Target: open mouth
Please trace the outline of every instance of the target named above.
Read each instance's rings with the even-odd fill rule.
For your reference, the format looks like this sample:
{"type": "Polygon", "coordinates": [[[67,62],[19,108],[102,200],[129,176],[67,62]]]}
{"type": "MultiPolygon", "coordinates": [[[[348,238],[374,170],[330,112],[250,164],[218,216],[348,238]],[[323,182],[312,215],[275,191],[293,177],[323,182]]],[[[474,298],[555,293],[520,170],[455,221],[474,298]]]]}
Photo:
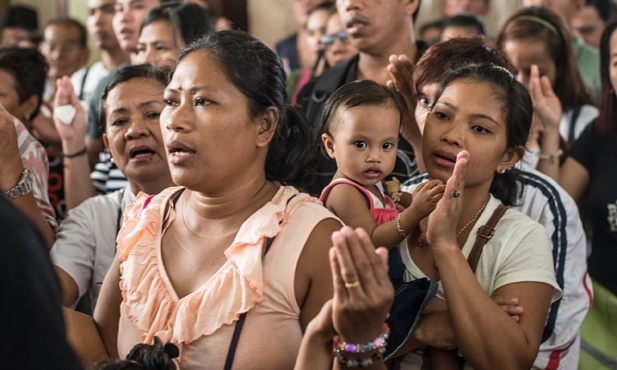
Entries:
{"type": "Polygon", "coordinates": [[[155,153],[155,151],[149,147],[145,146],[139,146],[141,147],[136,147],[131,149],[129,153],[129,158],[131,159],[135,159],[149,157],[153,156],[155,153]]]}
{"type": "Polygon", "coordinates": [[[174,157],[178,158],[191,156],[192,155],[196,152],[187,146],[179,142],[174,141],[167,144],[167,146],[168,152],[170,157],[174,157]]]}
{"type": "Polygon", "coordinates": [[[349,34],[354,34],[358,32],[364,28],[366,26],[367,26],[368,22],[360,18],[356,17],[353,18],[346,22],[346,27],[349,34]]]}
{"type": "Polygon", "coordinates": [[[456,161],[456,155],[448,152],[442,151],[438,151],[433,154],[437,163],[445,166],[452,167],[455,165],[456,161]]]}

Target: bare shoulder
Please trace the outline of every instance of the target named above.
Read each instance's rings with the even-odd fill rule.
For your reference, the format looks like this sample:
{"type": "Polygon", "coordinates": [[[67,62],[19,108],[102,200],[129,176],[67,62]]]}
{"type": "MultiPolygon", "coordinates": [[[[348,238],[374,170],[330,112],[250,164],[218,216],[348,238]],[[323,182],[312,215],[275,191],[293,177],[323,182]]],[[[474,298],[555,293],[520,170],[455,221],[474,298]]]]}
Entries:
{"type": "Polygon", "coordinates": [[[300,320],[303,329],[305,329],[309,322],[317,315],[323,304],[333,296],[332,276],[330,270],[328,254],[329,250],[332,245],[331,238],[332,233],[340,229],[342,225],[336,218],[326,218],[318,223],[310,235],[304,247],[300,257],[296,271],[295,280],[295,288],[296,298],[301,310],[300,320]]]}
{"type": "Polygon", "coordinates": [[[361,190],[351,184],[341,183],[332,187],[327,195],[326,200],[325,198],[324,203],[330,210],[339,210],[347,206],[354,205],[358,205],[368,209],[369,205],[369,201],[365,194],[363,194],[361,190]]]}

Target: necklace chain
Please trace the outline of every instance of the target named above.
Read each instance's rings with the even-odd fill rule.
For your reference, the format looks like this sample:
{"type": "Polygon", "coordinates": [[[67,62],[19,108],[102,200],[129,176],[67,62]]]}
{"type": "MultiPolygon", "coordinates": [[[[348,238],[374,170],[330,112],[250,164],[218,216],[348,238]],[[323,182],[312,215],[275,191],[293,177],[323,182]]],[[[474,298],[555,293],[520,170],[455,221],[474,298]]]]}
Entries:
{"type": "Polygon", "coordinates": [[[467,223],[459,230],[457,234],[457,239],[465,229],[478,218],[487,205],[490,198],[488,199],[478,211],[471,220],[467,223]]]}

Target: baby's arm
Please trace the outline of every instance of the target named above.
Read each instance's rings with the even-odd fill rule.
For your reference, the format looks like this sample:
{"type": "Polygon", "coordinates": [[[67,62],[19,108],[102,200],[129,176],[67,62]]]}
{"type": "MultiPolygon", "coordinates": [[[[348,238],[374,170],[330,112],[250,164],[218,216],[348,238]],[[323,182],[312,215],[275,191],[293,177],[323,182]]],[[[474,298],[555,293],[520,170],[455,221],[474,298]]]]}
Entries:
{"type": "MultiPolygon", "coordinates": [[[[378,226],[370,212],[369,202],[365,195],[353,186],[345,184],[339,184],[331,188],[323,204],[339,217],[345,224],[355,228],[360,227],[366,230],[375,246],[382,246],[391,249],[400,243],[417,225],[421,219],[425,217],[423,209],[429,206],[414,206],[413,201],[410,208],[406,209],[395,219],[378,226]]],[[[417,191],[420,205],[427,201],[434,205],[441,198],[444,186],[439,180],[433,180],[419,186],[422,190],[417,191]]]]}
{"type": "Polygon", "coordinates": [[[429,214],[435,207],[437,203],[442,196],[445,186],[440,180],[431,180],[418,186],[413,195],[413,200],[410,206],[399,213],[396,219],[376,227],[374,231],[371,235],[373,242],[377,245],[393,248],[397,245],[418,226],[419,222],[429,214]]]}
{"type": "Polygon", "coordinates": [[[414,190],[412,200],[410,206],[402,211],[399,216],[399,222],[401,230],[396,229],[408,235],[416,228],[422,219],[429,215],[436,206],[437,202],[442,198],[445,185],[439,180],[431,180],[421,184],[414,190]]]}
{"type": "Polygon", "coordinates": [[[408,208],[410,208],[414,213],[418,215],[418,221],[429,215],[436,207],[437,203],[441,198],[445,189],[445,184],[440,180],[430,180],[430,181],[420,184],[414,189],[411,203],[408,208]]]}

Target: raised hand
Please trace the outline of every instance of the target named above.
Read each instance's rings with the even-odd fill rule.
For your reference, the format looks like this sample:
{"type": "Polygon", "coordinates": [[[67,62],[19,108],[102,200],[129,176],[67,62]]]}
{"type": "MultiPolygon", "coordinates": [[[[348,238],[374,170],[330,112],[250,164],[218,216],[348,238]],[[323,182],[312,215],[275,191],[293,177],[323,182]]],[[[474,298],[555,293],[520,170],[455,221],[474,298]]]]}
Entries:
{"type": "Polygon", "coordinates": [[[540,76],[538,65],[532,65],[531,68],[529,84],[528,88],[532,99],[534,112],[541,121],[544,133],[548,130],[558,130],[562,113],[562,106],[558,98],[553,91],[550,81],[547,76],[540,76]]]}
{"type": "Polygon", "coordinates": [[[427,241],[433,250],[446,246],[456,246],[458,249],[456,230],[459,218],[462,211],[464,191],[466,166],[469,160],[469,153],[464,150],[458,153],[453,172],[449,179],[447,180],[443,196],[428,217],[426,236],[427,241]]]}
{"type": "Polygon", "coordinates": [[[53,118],[54,124],[62,140],[63,146],[63,150],[67,152],[73,152],[81,150],[84,147],[87,130],[87,121],[85,111],[74,92],[73,87],[68,77],[65,76],[57,80],[57,88],[54,101],[55,108],[53,118]],[[75,110],[75,114],[73,119],[68,124],[62,121],[62,117],[58,116],[57,108],[67,105],[71,105],[75,110]]]}
{"type": "Polygon", "coordinates": [[[413,75],[414,67],[411,61],[404,55],[391,55],[389,58],[389,64],[387,68],[390,78],[387,82],[387,86],[397,92],[403,104],[402,131],[403,136],[416,150],[416,146],[421,147],[421,133],[418,127],[415,117],[415,111],[417,102],[417,98],[413,86],[413,75]]]}
{"type": "Polygon", "coordinates": [[[0,165],[0,190],[7,191],[11,189],[18,181],[24,166],[21,159],[18,145],[16,127],[15,129],[14,118],[0,103],[0,159],[3,161],[0,165]]]}
{"type": "Polygon", "coordinates": [[[445,187],[441,180],[432,179],[417,186],[414,190],[412,199],[411,208],[423,218],[429,215],[435,208],[439,200],[442,198],[445,187]]]}
{"type": "Polygon", "coordinates": [[[333,316],[333,324],[335,332],[344,340],[359,343],[372,340],[380,334],[394,298],[394,290],[387,273],[387,250],[381,247],[376,250],[367,233],[362,229],[353,229],[349,227],[344,227],[339,231],[332,234],[333,247],[330,252],[330,260],[334,283],[333,316]]]}

